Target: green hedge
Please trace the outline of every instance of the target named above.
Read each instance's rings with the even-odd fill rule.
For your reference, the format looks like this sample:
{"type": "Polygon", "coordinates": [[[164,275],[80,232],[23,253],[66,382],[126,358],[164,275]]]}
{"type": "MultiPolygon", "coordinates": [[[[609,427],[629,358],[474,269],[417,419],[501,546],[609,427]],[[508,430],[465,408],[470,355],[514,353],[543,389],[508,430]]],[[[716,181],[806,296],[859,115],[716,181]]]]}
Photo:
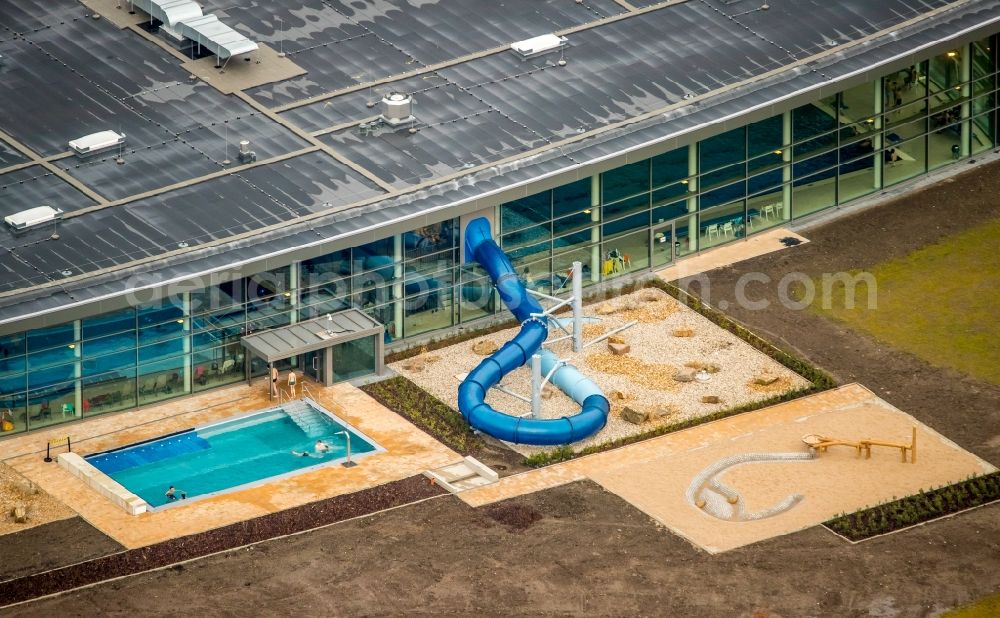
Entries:
{"type": "Polygon", "coordinates": [[[901,529],[995,501],[1000,500],[1000,471],[989,474],[971,477],[958,483],[927,491],[922,490],[917,494],[840,516],[823,523],[827,528],[851,540],[856,541],[901,529]]]}
{"type": "Polygon", "coordinates": [[[362,386],[362,390],[388,408],[399,414],[454,450],[464,455],[474,454],[483,447],[484,443],[481,437],[475,434],[470,426],[459,413],[405,377],[397,376],[388,379],[362,386]]]}

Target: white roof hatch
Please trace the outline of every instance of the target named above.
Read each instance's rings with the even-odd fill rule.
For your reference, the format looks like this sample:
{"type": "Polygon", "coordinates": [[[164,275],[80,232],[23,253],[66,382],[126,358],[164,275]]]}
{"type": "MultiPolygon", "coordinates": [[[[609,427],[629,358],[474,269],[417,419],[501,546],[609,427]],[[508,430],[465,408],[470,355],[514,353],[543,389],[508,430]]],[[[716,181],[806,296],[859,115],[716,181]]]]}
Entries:
{"type": "Polygon", "coordinates": [[[535,56],[560,49],[566,46],[568,39],[562,36],[558,36],[550,33],[515,42],[511,44],[511,49],[516,52],[524,58],[535,56]]]}
{"type": "Polygon", "coordinates": [[[73,149],[78,155],[85,155],[95,153],[118,145],[124,143],[126,135],[118,133],[112,130],[106,130],[84,136],[68,142],[69,147],[73,149]]]}
{"type": "Polygon", "coordinates": [[[18,212],[8,216],[4,217],[4,222],[14,231],[21,231],[35,226],[54,221],[62,217],[63,212],[62,210],[43,205],[41,206],[18,212]]]}

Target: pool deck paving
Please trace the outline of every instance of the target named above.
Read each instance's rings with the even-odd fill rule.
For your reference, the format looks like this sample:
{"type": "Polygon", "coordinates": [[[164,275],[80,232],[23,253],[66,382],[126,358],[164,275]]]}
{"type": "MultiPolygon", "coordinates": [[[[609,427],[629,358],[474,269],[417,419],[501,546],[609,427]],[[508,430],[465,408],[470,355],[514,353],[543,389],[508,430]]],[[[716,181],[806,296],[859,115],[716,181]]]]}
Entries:
{"type": "Polygon", "coordinates": [[[460,493],[459,497],[472,506],[479,506],[583,479],[591,479],[650,515],[653,519],[708,552],[717,553],[814,526],[837,515],[997,469],[881,399],[860,384],[850,384],[835,389],[619,448],[503,478],[498,483],[460,493]],[[909,444],[912,427],[917,427],[916,463],[902,463],[899,450],[873,447],[870,460],[857,456],[852,448],[833,447],[809,461],[774,461],[739,464],[720,473],[719,480],[738,491],[748,512],[768,510],[793,494],[802,494],[802,500],[783,513],[755,521],[721,520],[692,504],[685,495],[694,478],[704,469],[727,457],[749,453],[808,453],[801,439],[806,433],[856,440],[868,438],[909,444]]]}
{"type": "Polygon", "coordinates": [[[308,395],[383,447],[386,451],[367,454],[352,468],[330,465],[222,494],[184,501],[136,516],[129,515],[55,463],[43,462],[46,440],[71,435],[74,452],[84,455],[277,405],[269,397],[263,380],[252,386],[238,385],[118,414],[104,416],[0,441],[4,462],[82,516],[87,521],[126,547],[136,548],[211,529],[339,495],[343,495],[422,473],[426,470],[462,460],[460,456],[348,383],[325,388],[310,383],[308,395]]]}
{"type": "Polygon", "coordinates": [[[706,250],[694,256],[686,257],[667,267],[656,272],[659,277],[668,282],[674,281],[718,268],[794,246],[785,244],[784,239],[793,238],[801,244],[809,242],[807,238],[784,227],[778,227],[742,240],[706,250]]]}

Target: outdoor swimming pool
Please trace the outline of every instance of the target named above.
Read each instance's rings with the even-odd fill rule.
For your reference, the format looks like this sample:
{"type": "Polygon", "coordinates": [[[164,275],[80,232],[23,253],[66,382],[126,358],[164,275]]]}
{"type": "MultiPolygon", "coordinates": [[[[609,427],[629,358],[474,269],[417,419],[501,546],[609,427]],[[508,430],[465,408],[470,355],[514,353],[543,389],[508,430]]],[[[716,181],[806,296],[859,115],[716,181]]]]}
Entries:
{"type": "Polygon", "coordinates": [[[352,460],[370,453],[384,450],[373,441],[310,399],[305,399],[286,403],[280,407],[261,411],[87,456],[86,461],[155,508],[168,503],[165,492],[174,485],[178,504],[183,493],[187,499],[223,492],[309,469],[347,461],[348,433],[352,460]],[[332,448],[327,452],[317,453],[313,447],[320,438],[332,448]],[[292,451],[305,452],[307,456],[295,455],[292,451]]]}

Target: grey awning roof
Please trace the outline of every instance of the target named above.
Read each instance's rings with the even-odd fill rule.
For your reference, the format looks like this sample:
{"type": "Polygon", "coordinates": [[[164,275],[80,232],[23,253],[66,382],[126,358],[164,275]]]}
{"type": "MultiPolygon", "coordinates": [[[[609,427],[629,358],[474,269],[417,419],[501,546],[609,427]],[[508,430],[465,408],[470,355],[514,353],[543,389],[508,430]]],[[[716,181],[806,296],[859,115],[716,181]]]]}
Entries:
{"type": "Polygon", "coordinates": [[[300,354],[325,348],[346,341],[365,336],[381,334],[384,326],[356,308],[343,311],[307,321],[248,335],[242,338],[242,344],[248,351],[270,363],[300,354]]]}

